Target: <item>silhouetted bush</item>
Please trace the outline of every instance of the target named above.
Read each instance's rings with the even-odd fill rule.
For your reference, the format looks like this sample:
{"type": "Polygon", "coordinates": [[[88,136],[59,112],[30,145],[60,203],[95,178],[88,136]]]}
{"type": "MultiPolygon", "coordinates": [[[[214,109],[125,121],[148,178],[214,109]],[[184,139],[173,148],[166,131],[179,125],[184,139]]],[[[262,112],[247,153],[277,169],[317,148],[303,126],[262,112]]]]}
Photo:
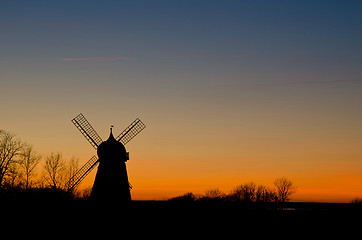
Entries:
{"type": "Polygon", "coordinates": [[[60,189],[46,188],[30,188],[26,189],[20,188],[10,188],[5,190],[1,190],[0,195],[0,200],[3,201],[38,201],[53,201],[74,200],[75,196],[71,193],[60,189]]]}
{"type": "Polygon", "coordinates": [[[206,194],[198,198],[198,200],[201,201],[224,201],[226,196],[226,194],[222,193],[217,187],[216,189],[208,190],[204,193],[206,194]]]}
{"type": "Polygon", "coordinates": [[[191,202],[196,200],[198,198],[191,192],[187,193],[186,193],[180,196],[169,199],[169,201],[186,201],[191,202]]]}

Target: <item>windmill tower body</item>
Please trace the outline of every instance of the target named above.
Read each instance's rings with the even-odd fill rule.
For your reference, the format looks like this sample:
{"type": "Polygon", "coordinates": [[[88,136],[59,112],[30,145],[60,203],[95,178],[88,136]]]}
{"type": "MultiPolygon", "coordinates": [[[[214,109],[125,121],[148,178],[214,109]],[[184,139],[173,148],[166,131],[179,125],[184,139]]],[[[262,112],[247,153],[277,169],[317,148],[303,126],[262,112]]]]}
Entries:
{"type": "Polygon", "coordinates": [[[146,127],[138,117],[134,122],[133,122],[119,135],[115,139],[112,133],[112,128],[108,140],[104,141],[101,138],[81,113],[72,120],[73,123],[87,140],[97,151],[98,157],[94,156],[75,173],[68,182],[67,185],[68,191],[73,191],[80,182],[99,164],[98,169],[91,193],[91,199],[98,200],[107,200],[124,202],[128,202],[131,200],[130,187],[125,162],[130,158],[124,146],[146,127]]]}
{"type": "Polygon", "coordinates": [[[130,190],[129,185],[127,172],[125,163],[128,159],[128,154],[123,144],[117,141],[114,137],[111,130],[110,135],[108,139],[99,145],[97,152],[99,159],[99,165],[98,169],[92,190],[91,199],[100,200],[106,200],[128,202],[131,200],[130,190]]]}

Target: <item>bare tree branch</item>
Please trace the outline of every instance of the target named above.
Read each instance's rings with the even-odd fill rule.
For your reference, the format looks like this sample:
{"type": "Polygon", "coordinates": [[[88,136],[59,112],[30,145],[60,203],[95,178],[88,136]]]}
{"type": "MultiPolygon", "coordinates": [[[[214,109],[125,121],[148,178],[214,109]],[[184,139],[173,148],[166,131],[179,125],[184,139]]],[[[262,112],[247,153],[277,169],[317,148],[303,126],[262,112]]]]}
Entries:
{"type": "Polygon", "coordinates": [[[296,191],[296,187],[294,186],[292,181],[284,177],[279,178],[275,179],[274,184],[277,190],[277,195],[278,201],[282,202],[286,202],[290,200],[292,196],[296,191]]]}
{"type": "Polygon", "coordinates": [[[21,150],[23,146],[22,142],[18,139],[15,138],[15,134],[10,133],[2,130],[1,132],[0,130],[0,189],[2,188],[3,184],[4,178],[9,170],[9,167],[16,161],[15,157],[19,155],[21,150]]]}
{"type": "Polygon", "coordinates": [[[33,147],[31,146],[25,146],[22,151],[20,155],[20,158],[18,162],[23,173],[23,177],[25,188],[26,189],[27,189],[32,186],[34,177],[36,172],[35,173],[36,168],[39,163],[41,159],[41,155],[34,152],[33,147]]]}
{"type": "Polygon", "coordinates": [[[64,187],[64,182],[65,164],[60,153],[51,153],[50,155],[45,158],[45,162],[44,169],[43,178],[47,184],[49,186],[54,189],[60,189],[64,187]]]}

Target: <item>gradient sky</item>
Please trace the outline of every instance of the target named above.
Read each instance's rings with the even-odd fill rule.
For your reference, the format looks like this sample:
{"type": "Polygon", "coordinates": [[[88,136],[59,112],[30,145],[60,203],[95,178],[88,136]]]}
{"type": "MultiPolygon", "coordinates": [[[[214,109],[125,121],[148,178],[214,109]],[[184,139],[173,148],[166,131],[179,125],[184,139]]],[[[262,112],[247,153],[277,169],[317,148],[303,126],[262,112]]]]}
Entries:
{"type": "MultiPolygon", "coordinates": [[[[78,157],[82,165],[96,153],[69,121],[81,111],[104,139],[108,137],[110,124],[114,124],[116,135],[138,116],[148,127],[126,146],[131,155],[127,165],[133,199],[162,199],[189,192],[202,193],[206,190],[217,188],[227,193],[236,186],[251,181],[271,187],[275,178],[283,176],[290,178],[299,188],[294,201],[348,201],[362,195],[362,2],[346,0],[224,1],[173,0],[131,1],[37,1],[1,0],[0,8],[0,129],[11,131],[31,144],[40,153],[62,152],[65,159],[78,157]]],[[[94,172],[83,182],[81,187],[90,187],[94,179],[94,172]]]]}

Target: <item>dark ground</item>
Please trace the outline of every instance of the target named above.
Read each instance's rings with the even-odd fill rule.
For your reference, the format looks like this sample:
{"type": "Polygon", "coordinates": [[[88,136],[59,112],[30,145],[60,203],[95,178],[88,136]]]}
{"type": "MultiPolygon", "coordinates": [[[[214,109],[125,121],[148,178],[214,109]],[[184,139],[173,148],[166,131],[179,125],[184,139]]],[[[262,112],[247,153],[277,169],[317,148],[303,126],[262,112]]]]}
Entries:
{"type": "Polygon", "coordinates": [[[162,216],[171,218],[176,216],[180,217],[193,216],[205,217],[219,215],[230,218],[235,217],[312,217],[325,217],[342,216],[346,218],[362,217],[362,204],[342,203],[295,202],[276,203],[274,202],[265,203],[259,202],[236,202],[214,201],[140,201],[134,200],[127,204],[115,202],[101,202],[89,200],[72,200],[59,198],[56,194],[55,197],[50,198],[22,199],[12,198],[8,199],[0,198],[0,205],[4,211],[24,212],[31,211],[37,211],[46,213],[50,210],[55,214],[66,214],[69,212],[78,212],[84,216],[91,213],[105,215],[127,214],[148,216],[146,215],[162,216]]]}
{"type": "Polygon", "coordinates": [[[325,239],[329,236],[336,238],[337,236],[343,239],[360,238],[362,230],[362,205],[339,203],[308,203],[304,202],[274,203],[265,203],[211,202],[181,202],[159,201],[134,201],[129,208],[131,215],[135,222],[141,222],[147,226],[168,226],[167,229],[175,229],[184,233],[191,232],[196,233],[203,238],[219,236],[223,238],[236,238],[241,239],[245,238],[262,239],[266,238],[281,239],[299,239],[303,238],[314,239],[318,238],[325,239]]]}
{"type": "Polygon", "coordinates": [[[224,239],[231,238],[241,239],[246,238],[261,239],[268,238],[284,239],[317,238],[326,239],[330,237],[346,239],[361,237],[362,221],[362,205],[341,203],[300,203],[296,202],[282,203],[253,203],[231,202],[203,202],[193,201],[189,202],[159,201],[133,201],[127,206],[122,206],[117,203],[88,201],[83,200],[73,201],[11,201],[0,201],[2,209],[0,215],[6,224],[1,226],[7,230],[6,223],[10,225],[13,233],[24,232],[24,229],[31,228],[34,235],[44,232],[51,232],[54,237],[99,237],[106,239],[116,235],[118,239],[126,238],[121,234],[126,234],[131,237],[155,237],[159,239],[188,238],[193,239],[220,238],[224,239]]]}
{"type": "Polygon", "coordinates": [[[259,217],[327,217],[338,216],[351,217],[358,216],[362,217],[362,205],[346,203],[313,203],[299,202],[277,203],[257,203],[253,202],[249,203],[237,202],[183,202],[161,201],[133,201],[127,209],[138,214],[155,214],[167,216],[171,216],[175,214],[187,216],[186,215],[202,216],[219,215],[230,218],[235,217],[259,217]]]}

